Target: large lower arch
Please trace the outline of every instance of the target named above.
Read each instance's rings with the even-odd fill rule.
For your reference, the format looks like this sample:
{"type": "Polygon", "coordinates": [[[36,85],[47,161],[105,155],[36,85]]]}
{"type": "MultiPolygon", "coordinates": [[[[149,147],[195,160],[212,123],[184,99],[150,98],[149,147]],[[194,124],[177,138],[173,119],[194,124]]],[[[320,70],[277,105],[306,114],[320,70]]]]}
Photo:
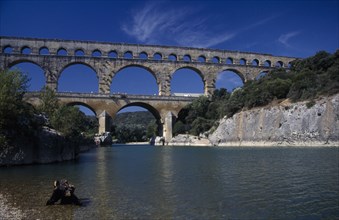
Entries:
{"type": "Polygon", "coordinates": [[[111,117],[105,112],[99,109],[97,109],[89,104],[84,102],[78,101],[71,101],[69,102],[60,102],[68,106],[71,106],[78,107],[80,112],[81,111],[84,115],[84,120],[86,120],[88,124],[87,125],[88,127],[92,127],[93,130],[97,130],[94,132],[100,134],[110,130],[110,121],[111,117]]]}
{"type": "Polygon", "coordinates": [[[28,86],[28,91],[39,91],[44,87],[46,83],[46,79],[45,72],[41,67],[40,65],[30,60],[17,60],[11,63],[10,63],[9,67],[12,71],[16,69],[23,73],[27,75],[30,80],[29,79],[28,86]]]}
{"type": "Polygon", "coordinates": [[[140,102],[132,102],[134,103],[130,103],[125,105],[118,110],[118,112],[128,107],[132,107],[134,106],[141,107],[149,111],[154,116],[156,120],[161,120],[161,116],[157,109],[156,109],[152,106],[146,103],[140,102]]]}
{"type": "Polygon", "coordinates": [[[159,92],[159,82],[155,73],[149,68],[141,65],[137,65],[133,64],[134,65],[128,65],[121,68],[114,74],[110,87],[111,94],[112,93],[138,94],[145,95],[157,95],[159,92]]]}
{"type": "Polygon", "coordinates": [[[74,62],[66,65],[59,74],[58,79],[58,86],[57,91],[62,92],[78,92],[93,93],[97,93],[99,89],[98,88],[99,86],[98,75],[94,69],[89,65],[85,63],[79,62],[74,62]]]}
{"type": "Polygon", "coordinates": [[[81,61],[75,61],[71,62],[67,62],[67,64],[61,67],[60,71],[59,72],[58,79],[63,71],[71,66],[76,65],[82,65],[87,67],[94,71],[97,77],[98,77],[98,74],[95,68],[89,64],[85,62],[81,61]]]}
{"type": "Polygon", "coordinates": [[[154,117],[156,121],[158,133],[158,135],[162,135],[163,133],[163,120],[160,114],[157,109],[156,109],[152,106],[146,103],[140,102],[135,102],[127,104],[126,105],[120,108],[116,114],[121,111],[127,108],[132,107],[141,107],[146,110],[150,112],[154,117]]]}
{"type": "Polygon", "coordinates": [[[98,114],[93,107],[83,102],[70,102],[65,105],[70,106],[81,106],[85,107],[91,111],[97,118],[98,114]]]}
{"type": "Polygon", "coordinates": [[[205,84],[204,77],[202,73],[199,69],[189,66],[185,66],[175,70],[171,75],[171,91],[172,95],[176,95],[177,94],[182,95],[203,94],[204,94],[205,88],[205,84]]]}

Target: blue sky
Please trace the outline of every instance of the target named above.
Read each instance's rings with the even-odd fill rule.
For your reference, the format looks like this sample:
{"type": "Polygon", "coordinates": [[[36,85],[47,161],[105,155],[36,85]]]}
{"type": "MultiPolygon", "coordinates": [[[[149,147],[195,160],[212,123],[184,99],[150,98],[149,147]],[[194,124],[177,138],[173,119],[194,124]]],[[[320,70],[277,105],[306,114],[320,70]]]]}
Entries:
{"type": "MultiPolygon", "coordinates": [[[[73,40],[82,40],[184,46],[246,51],[296,57],[307,57],[313,55],[318,51],[324,50],[332,53],[339,48],[339,1],[322,0],[292,1],[265,0],[249,1],[242,0],[236,1],[199,0],[153,1],[122,1],[86,0],[78,1],[74,0],[34,1],[0,0],[0,36],[8,36],[64,39],[73,40]]],[[[111,88],[112,92],[123,92],[137,94],[157,94],[157,86],[154,78],[146,71],[139,68],[128,68],[118,73],[114,79],[111,88]],[[138,79],[133,81],[131,77],[138,79]]],[[[59,83],[59,91],[66,91],[97,92],[96,76],[91,70],[83,66],[71,66],[62,73],[59,83]],[[73,86],[76,80],[78,86],[73,86]]],[[[172,82],[172,92],[203,92],[203,83],[197,74],[189,70],[180,70],[174,76],[172,82]],[[189,87],[187,81],[191,82],[189,87]]],[[[17,66],[30,73],[31,81],[31,90],[36,90],[40,88],[44,81],[41,70],[31,64],[21,64],[17,66]]],[[[217,87],[225,87],[229,90],[241,85],[241,81],[232,73],[225,72],[218,78],[217,87]]]]}

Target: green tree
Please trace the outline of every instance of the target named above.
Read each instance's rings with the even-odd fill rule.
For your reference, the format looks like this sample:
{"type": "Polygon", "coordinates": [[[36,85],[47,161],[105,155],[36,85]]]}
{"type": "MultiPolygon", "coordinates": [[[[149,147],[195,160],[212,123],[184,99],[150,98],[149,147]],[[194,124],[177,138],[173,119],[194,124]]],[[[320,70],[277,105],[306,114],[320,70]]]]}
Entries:
{"type": "Polygon", "coordinates": [[[48,87],[45,87],[41,90],[40,95],[41,103],[38,107],[38,110],[41,112],[46,113],[48,117],[52,117],[53,113],[59,108],[59,105],[58,100],[54,91],[48,87]]]}
{"type": "Polygon", "coordinates": [[[52,127],[61,132],[65,136],[74,138],[75,137],[79,137],[81,133],[85,131],[85,126],[84,122],[86,121],[86,116],[76,107],[63,105],[58,108],[55,111],[50,119],[52,127]]]}
{"type": "Polygon", "coordinates": [[[23,101],[23,97],[27,89],[27,84],[29,80],[27,76],[16,70],[12,71],[13,70],[2,70],[0,74],[0,129],[12,128],[16,127],[19,122],[18,119],[22,116],[27,113],[27,104],[23,101]]]}
{"type": "Polygon", "coordinates": [[[27,103],[23,101],[23,97],[27,89],[27,85],[29,81],[28,77],[17,70],[0,70],[0,146],[5,146],[19,133],[23,135],[31,131],[30,126],[32,126],[32,118],[33,110],[27,103]]]}
{"type": "Polygon", "coordinates": [[[204,117],[208,109],[209,104],[210,102],[207,96],[200,96],[199,98],[193,101],[189,108],[188,114],[185,120],[186,120],[187,123],[191,123],[198,117],[204,117]]]}

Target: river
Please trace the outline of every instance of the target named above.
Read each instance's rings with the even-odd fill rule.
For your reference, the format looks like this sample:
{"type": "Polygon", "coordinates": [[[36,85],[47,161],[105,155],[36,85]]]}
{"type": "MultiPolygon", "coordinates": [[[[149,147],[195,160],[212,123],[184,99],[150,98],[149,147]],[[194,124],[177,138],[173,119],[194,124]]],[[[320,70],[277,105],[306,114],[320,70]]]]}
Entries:
{"type": "Polygon", "coordinates": [[[77,161],[42,165],[36,165],[0,168],[0,219],[205,219],[339,219],[339,148],[292,148],[288,147],[272,148],[231,147],[227,148],[209,147],[164,147],[117,145],[109,148],[97,148],[82,154],[77,161]],[[75,194],[84,202],[83,206],[64,205],[44,206],[51,194],[53,181],[64,177],[76,186],[75,194]]]}

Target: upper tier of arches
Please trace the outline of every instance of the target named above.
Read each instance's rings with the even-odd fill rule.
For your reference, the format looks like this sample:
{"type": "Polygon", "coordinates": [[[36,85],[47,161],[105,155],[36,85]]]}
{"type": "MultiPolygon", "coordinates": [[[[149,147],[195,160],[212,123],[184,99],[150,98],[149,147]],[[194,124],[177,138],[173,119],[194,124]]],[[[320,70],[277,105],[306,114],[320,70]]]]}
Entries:
{"type": "Polygon", "coordinates": [[[0,48],[2,53],[11,54],[27,54],[47,56],[71,56],[75,57],[79,56],[100,58],[123,59],[136,59],[157,61],[161,60],[166,61],[193,63],[206,63],[218,65],[237,65],[252,66],[281,67],[286,68],[290,67],[291,63],[295,58],[256,53],[252,53],[235,51],[217,50],[198,48],[159,46],[109,43],[105,43],[82,41],[73,41],[25,38],[20,38],[0,37],[0,48]]]}

